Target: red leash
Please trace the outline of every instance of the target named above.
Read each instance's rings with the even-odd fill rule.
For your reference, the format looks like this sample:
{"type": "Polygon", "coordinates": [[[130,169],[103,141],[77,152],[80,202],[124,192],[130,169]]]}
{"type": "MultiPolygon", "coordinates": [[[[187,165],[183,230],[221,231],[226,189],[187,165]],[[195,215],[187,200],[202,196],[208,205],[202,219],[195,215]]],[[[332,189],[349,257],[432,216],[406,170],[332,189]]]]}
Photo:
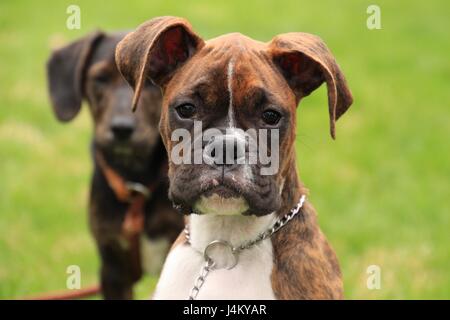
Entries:
{"type": "MultiPolygon", "coordinates": [[[[120,201],[129,203],[129,207],[126,213],[122,226],[122,233],[130,244],[131,250],[131,262],[134,281],[138,281],[142,274],[140,259],[140,251],[139,236],[143,229],[144,225],[144,208],[146,200],[150,197],[152,193],[160,183],[160,177],[148,186],[143,186],[139,184],[127,182],[108,165],[100,153],[96,153],[96,159],[110,187],[114,192],[116,196],[120,201]]],[[[69,300],[85,298],[96,295],[101,293],[101,288],[98,284],[86,288],[50,293],[27,298],[24,300],[69,300]]],[[[160,170],[164,173],[167,169],[165,165],[160,170]]]]}
{"type": "Polygon", "coordinates": [[[93,285],[93,286],[81,289],[77,289],[66,291],[57,292],[51,293],[35,296],[24,298],[24,300],[71,300],[85,298],[99,294],[100,294],[101,290],[100,285],[93,285]]]}

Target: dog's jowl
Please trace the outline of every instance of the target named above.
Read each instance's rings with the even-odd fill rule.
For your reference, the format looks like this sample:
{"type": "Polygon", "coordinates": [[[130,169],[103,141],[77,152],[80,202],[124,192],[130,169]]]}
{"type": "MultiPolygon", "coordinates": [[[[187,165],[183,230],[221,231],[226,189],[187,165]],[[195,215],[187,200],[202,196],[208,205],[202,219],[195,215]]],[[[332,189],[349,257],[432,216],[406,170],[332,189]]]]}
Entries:
{"type": "Polygon", "coordinates": [[[182,217],[172,209],[172,205],[167,196],[168,187],[167,174],[167,156],[158,131],[161,106],[161,98],[160,89],[153,85],[147,85],[142,91],[139,110],[134,114],[131,110],[133,91],[119,73],[114,60],[114,54],[117,43],[124,37],[124,33],[107,34],[102,32],[95,32],[64,47],[55,51],[50,58],[47,66],[50,95],[54,112],[60,121],[69,121],[77,115],[84,100],[88,103],[94,126],[94,134],[91,147],[94,171],[91,183],[90,206],[89,204],[91,230],[96,240],[101,260],[101,282],[102,292],[105,298],[123,299],[132,297],[132,285],[140,278],[143,265],[150,265],[158,267],[158,262],[162,262],[171,242],[175,240],[183,225],[182,217]],[[163,256],[157,257],[158,251],[163,256]]]}
{"type": "MultiPolygon", "coordinates": [[[[206,160],[200,163],[169,161],[169,196],[182,212],[188,215],[186,228],[172,247],[166,261],[154,295],[158,299],[338,299],[344,297],[340,268],[335,254],[318,226],[315,211],[306,198],[306,190],[297,176],[294,147],[296,128],[296,110],[300,100],[325,82],[328,89],[328,102],[331,136],[335,138],[335,122],[351,105],[352,97],[343,74],[329,50],[319,37],[303,33],[280,34],[267,43],[256,41],[238,33],[229,34],[206,41],[196,34],[186,20],[174,17],[159,17],[146,22],[124,38],[116,48],[116,60],[119,70],[135,90],[134,108],[143,101],[145,88],[151,83],[159,85],[163,92],[160,131],[169,156],[176,145],[171,136],[178,129],[188,130],[195,137],[195,122],[201,121],[203,130],[216,129],[222,133],[211,139],[202,139],[201,143],[192,143],[192,155],[200,152],[206,160]],[[268,152],[278,153],[279,164],[275,172],[263,174],[261,169],[264,164],[258,161],[251,163],[233,153],[230,158],[228,152],[244,149],[244,155],[251,153],[252,138],[241,133],[250,129],[276,131],[279,149],[268,152]],[[217,147],[223,151],[218,160],[217,147]],[[223,157],[236,162],[221,161],[223,157]],[[227,148],[231,140],[234,148],[227,148]]],[[[262,148],[259,140],[256,148],[262,148]]]]}

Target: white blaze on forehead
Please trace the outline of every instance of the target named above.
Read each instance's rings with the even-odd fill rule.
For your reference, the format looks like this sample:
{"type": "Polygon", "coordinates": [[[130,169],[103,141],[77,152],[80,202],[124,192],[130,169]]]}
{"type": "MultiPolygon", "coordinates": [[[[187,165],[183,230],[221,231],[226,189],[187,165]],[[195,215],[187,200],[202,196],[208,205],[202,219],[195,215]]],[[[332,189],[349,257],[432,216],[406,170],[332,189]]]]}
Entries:
{"type": "Polygon", "coordinates": [[[234,71],[234,58],[231,58],[228,64],[227,71],[227,84],[229,95],[229,107],[228,111],[229,125],[230,128],[235,126],[234,120],[233,103],[233,96],[232,83],[234,71]]]}

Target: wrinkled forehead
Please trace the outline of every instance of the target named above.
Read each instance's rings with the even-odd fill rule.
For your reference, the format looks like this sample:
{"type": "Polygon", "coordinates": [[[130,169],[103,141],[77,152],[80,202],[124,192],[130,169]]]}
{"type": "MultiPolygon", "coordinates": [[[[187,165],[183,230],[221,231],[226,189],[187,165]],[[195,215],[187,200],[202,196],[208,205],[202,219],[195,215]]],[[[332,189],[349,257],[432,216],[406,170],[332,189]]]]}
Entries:
{"type": "Polygon", "coordinates": [[[207,41],[204,47],[197,52],[185,65],[179,69],[169,83],[166,91],[168,100],[178,96],[195,94],[206,100],[208,96],[228,95],[233,97],[233,103],[236,107],[245,106],[250,98],[271,100],[272,103],[288,107],[295,103],[295,98],[287,83],[272,61],[267,49],[266,44],[237,33],[233,33],[216,38],[207,41]]]}

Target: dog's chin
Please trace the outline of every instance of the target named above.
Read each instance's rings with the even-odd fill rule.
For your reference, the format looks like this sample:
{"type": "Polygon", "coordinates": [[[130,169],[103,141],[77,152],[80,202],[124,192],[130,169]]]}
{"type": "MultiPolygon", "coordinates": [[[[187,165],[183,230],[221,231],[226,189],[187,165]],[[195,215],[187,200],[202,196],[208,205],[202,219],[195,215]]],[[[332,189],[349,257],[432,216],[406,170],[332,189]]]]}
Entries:
{"type": "Polygon", "coordinates": [[[117,167],[126,169],[132,171],[140,171],[145,169],[148,165],[148,159],[151,148],[147,146],[136,146],[124,143],[119,143],[99,144],[99,142],[96,146],[108,160],[111,164],[117,167]]]}
{"type": "Polygon", "coordinates": [[[222,216],[232,216],[241,215],[248,211],[249,205],[245,199],[232,190],[225,187],[220,187],[213,190],[209,191],[200,196],[200,198],[194,203],[193,208],[195,213],[222,216]]]}
{"type": "Polygon", "coordinates": [[[169,176],[170,182],[169,193],[169,197],[173,202],[179,212],[187,215],[191,213],[225,215],[263,216],[278,210],[281,204],[281,197],[279,188],[273,180],[265,178],[260,178],[254,181],[248,180],[237,174],[223,176],[219,170],[210,170],[206,167],[197,169],[192,166],[174,168],[169,176]]]}

